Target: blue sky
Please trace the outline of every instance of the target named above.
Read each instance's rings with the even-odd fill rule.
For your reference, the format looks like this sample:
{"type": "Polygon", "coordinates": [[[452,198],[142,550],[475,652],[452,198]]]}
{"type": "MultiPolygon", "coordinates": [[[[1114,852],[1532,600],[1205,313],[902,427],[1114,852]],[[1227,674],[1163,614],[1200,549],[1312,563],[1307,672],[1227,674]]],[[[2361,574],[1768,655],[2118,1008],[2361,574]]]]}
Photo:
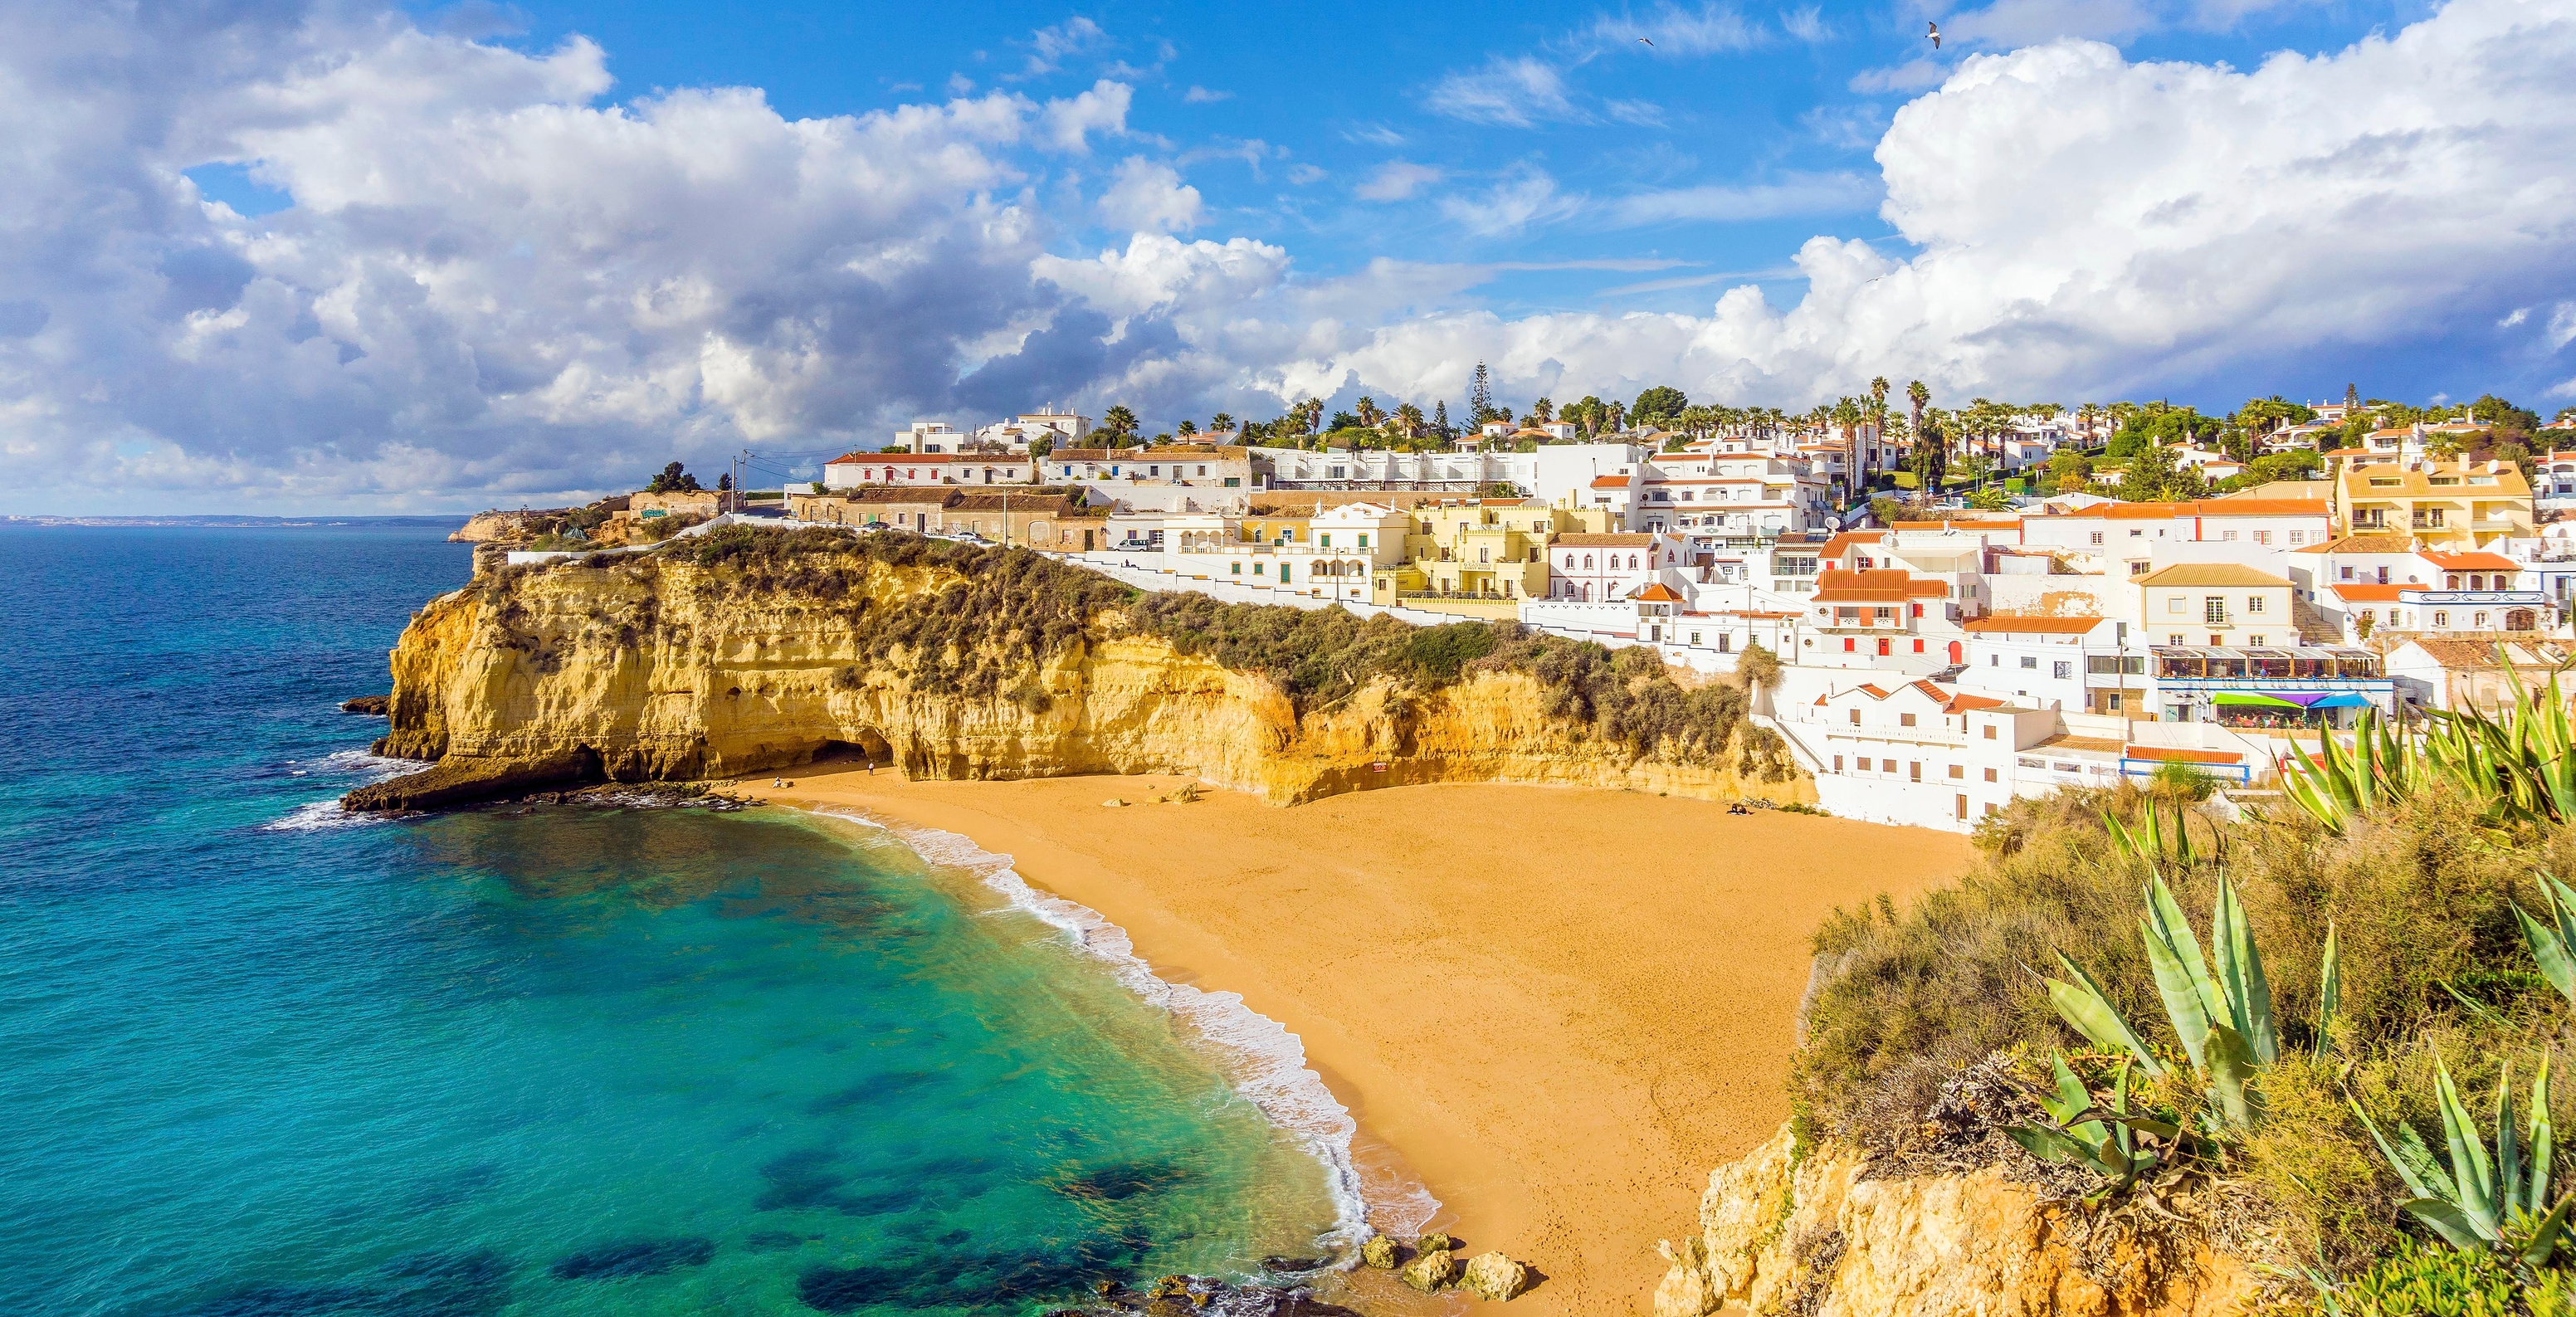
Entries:
{"type": "MultiPolygon", "coordinates": [[[[1912,249],[1882,217],[1873,151],[1893,112],[1966,56],[2060,35],[2110,38],[2134,59],[2254,65],[2276,50],[2324,52],[2425,15],[2424,4],[2282,4],[2221,27],[2179,12],[2158,19],[2147,6],[2076,1],[2018,6],[1991,37],[1948,37],[1937,53],[1923,37],[1927,22],[1994,10],[1944,4],[1780,6],[1323,5],[770,5],[716,8],[679,3],[411,6],[422,21],[536,51],[581,34],[605,46],[618,100],[691,85],[757,86],[790,119],[862,113],[973,89],[1070,95],[1107,76],[1136,87],[1130,125],[1168,140],[1212,212],[1202,230],[1287,244],[1308,275],[1344,274],[1371,260],[1610,264],[1613,268],[1501,271],[1479,291],[1494,310],[1704,311],[1718,288],[1756,281],[1795,297],[1791,252],[1818,232],[1912,249]],[[1509,197],[1536,174],[1589,203],[1569,222],[1508,225],[1509,197]],[[1351,197],[1391,167],[1425,180],[1389,203],[1351,197]],[[1663,198],[1665,219],[1614,214],[1627,198],[1663,198]],[[1486,213],[1481,226],[1441,211],[1442,202],[1486,213]],[[1693,189],[1756,190],[1750,197],[1688,195],[1693,189]],[[1530,87],[1530,66],[1556,79],[1530,87]]],[[[2407,373],[2399,390],[2459,387],[2447,373],[2398,360],[2370,364],[2407,373]]],[[[1125,236],[1092,228],[1063,234],[1066,251],[1125,236]]]]}
{"type": "Polygon", "coordinates": [[[1925,380],[1939,402],[2170,399],[2224,409],[2252,394],[2465,397],[2493,389],[2547,414],[2576,402],[2576,6],[2571,0],[1998,0],[1818,6],[740,6],[299,0],[131,11],[70,0],[0,7],[0,74],[34,106],[5,144],[14,179],[0,218],[0,508],[431,509],[567,499],[621,486],[669,459],[876,444],[914,416],[972,423],[1047,402],[1134,408],[1154,430],[1219,411],[1266,419],[1301,399],[1459,404],[1479,360],[1510,405],[1675,385],[1701,401],[1805,409],[1886,377],[1925,380]]]}

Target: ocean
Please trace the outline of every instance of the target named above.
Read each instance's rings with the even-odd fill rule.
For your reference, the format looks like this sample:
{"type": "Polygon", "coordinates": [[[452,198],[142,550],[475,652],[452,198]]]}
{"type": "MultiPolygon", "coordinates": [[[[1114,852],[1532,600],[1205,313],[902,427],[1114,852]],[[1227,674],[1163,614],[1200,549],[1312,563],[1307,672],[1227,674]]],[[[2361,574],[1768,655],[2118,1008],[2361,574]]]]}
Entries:
{"type": "Polygon", "coordinates": [[[340,699],[387,689],[385,655],[413,607],[468,578],[469,552],[432,528],[360,526],[0,529],[0,912],[0,1309],[12,1314],[437,1317],[509,1314],[1037,1313],[1086,1296],[1092,1283],[1181,1272],[1274,1280],[1348,1235],[1347,1116],[1280,1055],[1294,1043],[1226,999],[1158,985],[1084,912],[1043,901],[959,841],[778,810],[506,806],[389,822],[345,820],[330,803],[342,790],[402,768],[364,753],[383,721],[339,713],[340,699]]]}

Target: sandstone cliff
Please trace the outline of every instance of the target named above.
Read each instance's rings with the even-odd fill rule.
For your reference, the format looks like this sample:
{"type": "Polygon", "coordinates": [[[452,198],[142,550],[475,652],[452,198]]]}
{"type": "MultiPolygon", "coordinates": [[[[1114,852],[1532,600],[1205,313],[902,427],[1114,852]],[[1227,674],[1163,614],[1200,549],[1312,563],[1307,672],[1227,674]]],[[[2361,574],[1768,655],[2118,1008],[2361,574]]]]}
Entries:
{"type": "Polygon", "coordinates": [[[697,550],[488,573],[416,613],[392,655],[391,729],[379,753],[440,761],[436,770],[351,794],[352,808],[417,808],[575,779],[675,780],[756,774],[842,752],[898,763],[912,777],[956,779],[1180,771],[1285,804],[1364,787],[1426,782],[1511,781],[1623,787],[1707,798],[1812,798],[1806,781],[1743,782],[1735,753],[1641,757],[1556,714],[1536,675],[1483,670],[1429,691],[1378,678],[1324,707],[1301,709],[1273,680],[1126,627],[1116,610],[1056,605],[1071,576],[1121,592],[1098,577],[1043,561],[1010,593],[954,565],[888,562],[853,554],[787,561],[720,560],[697,550]]]}
{"type": "Polygon", "coordinates": [[[522,539],[534,534],[538,525],[549,525],[569,513],[571,509],[506,511],[494,510],[476,514],[462,527],[448,537],[451,542],[474,543],[478,544],[522,539]]]}
{"type": "Polygon", "coordinates": [[[1930,1317],[1975,1312],[1983,1317],[2223,1317],[2255,1294],[2255,1278],[2242,1261],[2199,1242],[2180,1247],[2089,1224],[1993,1167],[1978,1172],[1869,1178],[1863,1154],[1844,1147],[1797,1159],[1786,1125],[1773,1140],[1741,1160],[1716,1170],[1702,1202],[1699,1233],[1661,1246],[1672,1267],[1654,1295],[1655,1317],[1704,1317],[1726,1304],[1746,1305],[1755,1313],[1808,1317],[1930,1317]]]}

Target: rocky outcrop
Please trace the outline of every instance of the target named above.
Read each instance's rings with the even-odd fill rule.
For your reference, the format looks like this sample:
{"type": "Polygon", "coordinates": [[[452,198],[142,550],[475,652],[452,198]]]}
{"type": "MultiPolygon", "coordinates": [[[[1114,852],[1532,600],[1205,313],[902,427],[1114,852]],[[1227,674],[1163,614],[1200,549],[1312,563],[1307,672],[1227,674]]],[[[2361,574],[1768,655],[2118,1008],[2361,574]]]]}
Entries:
{"type": "Polygon", "coordinates": [[[343,701],[339,707],[342,712],[370,716],[387,716],[390,708],[391,695],[370,695],[356,697],[343,701]]]}
{"type": "Polygon", "coordinates": [[[2243,1261],[2201,1243],[2178,1249],[2114,1232],[2102,1239],[2029,1186],[2008,1182],[1999,1167],[1970,1174],[1869,1178],[1860,1152],[1836,1148],[1799,1160],[1786,1126],[1774,1139],[1742,1160],[1716,1170],[1702,1202],[1699,1233],[1659,1247],[1673,1265],[1653,1297],[1655,1317],[1703,1317],[1728,1304],[1797,1317],[1927,1317],[1973,1311],[1984,1317],[2223,1317],[2255,1292],[2255,1278],[2243,1261]]]}
{"type": "Polygon", "coordinates": [[[1459,1273],[1459,1265],[1450,1251],[1443,1249],[1423,1251],[1401,1269],[1399,1276],[1407,1286],[1424,1293],[1431,1293],[1455,1284],[1459,1273]]]}
{"type": "Polygon", "coordinates": [[[1498,1251],[1489,1251],[1472,1259],[1466,1264],[1461,1283],[1464,1288],[1479,1298],[1495,1302],[1508,1301],[1528,1289],[1529,1277],[1527,1267],[1498,1251]]]}
{"type": "MultiPolygon", "coordinates": [[[[446,786],[520,780],[530,765],[595,764],[596,774],[617,781],[709,779],[763,772],[839,753],[898,765],[911,778],[975,779],[1177,771],[1287,804],[1352,790],[1412,783],[1502,781],[1621,787],[1703,798],[1811,798],[1808,782],[1743,784],[1728,767],[1635,758],[1582,725],[1548,717],[1538,681],[1519,671],[1482,672],[1428,693],[1378,681],[1328,708],[1299,711],[1272,681],[1127,630],[1115,614],[1091,618],[997,687],[960,679],[975,657],[948,646],[890,642],[885,618],[961,584],[953,569],[853,559],[820,573],[756,576],[673,554],[493,571],[417,612],[392,654],[391,726],[377,753],[441,762],[446,786]]],[[[397,780],[351,800],[419,806],[422,789],[397,780]]]]}
{"type": "Polygon", "coordinates": [[[1373,1235],[1361,1246],[1361,1260],[1368,1266],[1383,1269],[1394,1269],[1399,1260],[1396,1242],[1392,1238],[1382,1235],[1373,1235]]]}
{"type": "Polygon", "coordinates": [[[360,811],[395,811],[422,810],[475,802],[501,796],[596,780],[600,777],[597,755],[584,749],[577,748],[523,756],[455,756],[426,771],[352,790],[342,798],[343,808],[360,811]]]}
{"type": "Polygon", "coordinates": [[[571,512],[568,508],[538,510],[487,511],[476,514],[463,526],[448,537],[450,542],[473,543],[477,544],[522,539],[535,533],[534,526],[550,524],[571,512]]]}

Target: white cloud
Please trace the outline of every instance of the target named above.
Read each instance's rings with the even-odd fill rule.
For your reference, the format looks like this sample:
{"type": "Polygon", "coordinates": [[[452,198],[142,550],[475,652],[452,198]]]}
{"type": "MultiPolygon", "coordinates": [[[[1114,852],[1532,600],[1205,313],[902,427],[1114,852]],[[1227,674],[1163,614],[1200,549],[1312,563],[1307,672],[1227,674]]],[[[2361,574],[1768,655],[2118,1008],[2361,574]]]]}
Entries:
{"type": "Polygon", "coordinates": [[[1864,70],[1850,79],[1848,85],[1851,90],[1865,94],[1875,94],[1894,91],[1916,91],[1940,85],[1949,76],[1950,68],[1927,58],[1919,58],[1900,65],[1864,70]]]}
{"type": "Polygon", "coordinates": [[[2071,37],[2117,40],[2161,27],[2160,16],[2142,0],[1995,0],[1984,8],[1954,14],[1943,21],[1943,36],[1950,45],[1977,43],[1990,46],[2018,46],[2071,37]]]}
{"type": "Polygon", "coordinates": [[[1872,148],[1886,128],[1886,115],[1877,105],[1824,106],[1819,105],[1799,114],[1799,125],[1820,141],[1839,150],[1856,151],[1872,148]]]}
{"type": "Polygon", "coordinates": [[[1730,7],[1707,3],[1691,11],[1668,3],[1643,16],[1628,14],[1599,16],[1574,38],[1577,44],[1597,52],[1632,47],[1639,51],[1669,58],[1742,51],[1764,43],[1761,29],[1730,7]],[[1637,45],[1641,38],[1652,42],[1651,47],[1637,45]]]}
{"type": "Polygon", "coordinates": [[[1382,165],[1369,179],[1353,189],[1353,195],[1364,200],[1385,202],[1409,199],[1423,187],[1437,183],[1445,177],[1445,172],[1438,168],[1395,159],[1382,165]]]}
{"type": "Polygon", "coordinates": [[[1424,101],[1433,112],[1466,121],[1525,128],[1544,120],[1580,120],[1588,118],[1572,104],[1564,79],[1555,67],[1531,56],[1496,57],[1480,70],[1447,74],[1429,90],[1424,101]]]}
{"type": "Polygon", "coordinates": [[[1186,104],[1208,104],[1233,99],[1235,92],[1223,90],[1212,90],[1192,84],[1181,97],[1186,104]]]}
{"type": "Polygon", "coordinates": [[[1092,88],[1069,99],[1048,102],[1044,112],[1049,138],[1059,150],[1086,155],[1090,149],[1087,134],[1097,131],[1108,135],[1125,135],[1126,117],[1132,102],[1132,87],[1102,78],[1092,88]]]}
{"type": "Polygon", "coordinates": [[[1877,183],[1856,175],[1846,173],[1797,177],[1777,184],[1715,185],[1650,191],[1623,197],[1610,204],[1603,221],[1621,228],[1674,222],[1730,222],[1803,214],[1830,214],[1865,208],[1880,196],[1877,183]]]}
{"type": "Polygon", "coordinates": [[[1366,145],[1390,148],[1404,144],[1407,139],[1403,134],[1382,123],[1370,123],[1349,127],[1342,134],[1349,140],[1366,145]]]}
{"type": "Polygon", "coordinates": [[[1327,171],[1303,162],[1291,166],[1286,175],[1292,184],[1304,186],[1328,177],[1327,171]]]}
{"type": "Polygon", "coordinates": [[[1837,34],[1834,28],[1823,19],[1819,7],[1810,5],[1798,9],[1783,11],[1780,15],[1781,29],[1793,39],[1812,44],[1832,40],[1837,34]]]}
{"type": "Polygon", "coordinates": [[[1503,179],[1479,196],[1456,194],[1443,197],[1438,205],[1445,216],[1471,234],[1489,237],[1510,234],[1570,217],[1581,209],[1584,199],[1560,193],[1552,176],[1533,167],[1523,166],[1510,171],[1503,179]]]}
{"type": "Polygon", "coordinates": [[[2576,90],[2552,71],[2576,63],[2576,14],[2515,0],[2457,0],[2423,22],[2324,56],[2277,55],[2253,71],[2177,63],[2129,63],[2112,47],[2073,41],[1965,60],[1945,87],[1900,109],[1876,154],[1888,196],[1881,212],[1920,254],[1898,261],[1857,242],[1815,237],[1797,255],[1805,296],[1783,309],[1750,285],[1725,293],[1706,316],[1539,316],[1510,321],[1467,310],[1378,328],[1328,365],[1392,392],[1431,387],[1464,340],[1482,344],[1507,380],[1557,369],[1599,381],[1660,379],[1745,400],[1795,401],[1874,374],[1921,376],[1941,390],[2036,396],[2111,394],[2263,362],[2289,364],[2344,345],[2439,341],[2449,326],[2480,326],[2540,288],[2576,281],[2576,185],[2559,162],[2576,124],[2576,90]]]}
{"type": "Polygon", "coordinates": [[[1055,72],[1069,59],[1103,50],[1113,44],[1110,35],[1097,23],[1087,17],[1075,16],[1061,23],[1034,31],[1026,43],[1030,52],[1026,64],[1018,77],[1027,78],[1055,72]]]}
{"type": "Polygon", "coordinates": [[[13,200],[0,207],[0,478],[19,495],[104,505],[527,502],[745,444],[822,448],[914,413],[994,414],[1047,397],[1168,414],[1261,409],[1358,385],[1398,399],[1454,398],[1479,358],[1513,391],[1611,394],[1658,382],[1735,402],[1804,405],[1874,375],[1925,379],[1943,396],[2099,397],[2325,357],[2346,348],[2464,352],[2518,306],[2554,351],[2576,342],[2576,187],[2562,161],[2576,130],[2576,14],[2532,0],[2455,0],[2422,22],[2327,55],[2277,55],[2256,68],[2129,62],[2111,47],[2074,40],[1962,60],[1944,84],[1892,116],[1868,174],[1793,175],[1589,198],[1528,164],[1437,203],[1457,232],[1502,239],[1548,225],[1708,223],[1862,204],[1875,189],[1897,244],[1815,236],[1796,254],[1794,302],[1733,286],[1699,314],[1492,314],[1472,294],[1494,268],[1381,262],[1336,278],[1302,277],[1283,246],[1171,235],[1209,222],[1206,203],[1171,164],[1136,155],[1079,185],[1062,172],[1067,154],[1125,129],[1127,89],[1113,82],[1053,103],[1005,92],[840,118],[786,121],[755,90],[685,90],[610,106],[605,55],[583,41],[533,56],[335,9],[186,11],[155,29],[78,0],[26,0],[0,14],[0,81],[45,110],[12,135],[13,200]],[[181,171],[217,161],[241,165],[295,204],[255,221],[203,204],[181,171]],[[1092,214],[1135,232],[1095,260],[1053,256],[1092,214]]]}
{"type": "Polygon", "coordinates": [[[1099,212],[1108,223],[1141,232],[1168,232],[1196,227],[1203,217],[1205,207],[1198,189],[1182,183],[1179,174],[1170,165],[1130,156],[1115,169],[1112,182],[1096,203],[1099,212]]]}
{"type": "Polygon", "coordinates": [[[1615,99],[1604,102],[1603,111],[1612,119],[1642,127],[1659,128],[1665,125],[1663,108],[1648,102],[1615,99]]]}

